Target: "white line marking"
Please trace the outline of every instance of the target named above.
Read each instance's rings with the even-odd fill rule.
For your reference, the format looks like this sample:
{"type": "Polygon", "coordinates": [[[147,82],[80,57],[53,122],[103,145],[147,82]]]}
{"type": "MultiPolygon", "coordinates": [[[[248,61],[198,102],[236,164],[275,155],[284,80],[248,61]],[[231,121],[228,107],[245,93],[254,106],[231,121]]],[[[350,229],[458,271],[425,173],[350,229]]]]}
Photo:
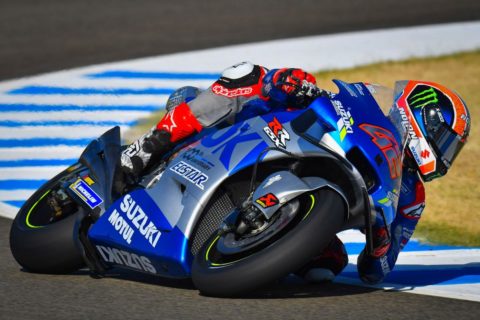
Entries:
{"type": "Polygon", "coordinates": [[[161,88],[174,89],[185,86],[193,86],[203,88],[208,88],[214,80],[197,80],[155,79],[129,79],[107,78],[98,78],[78,77],[73,79],[69,76],[64,76],[60,79],[48,78],[43,79],[42,82],[32,83],[31,85],[49,86],[56,87],[62,87],[68,82],[68,88],[84,88],[113,89],[117,88],[140,89],[161,88]]]}
{"type": "Polygon", "coordinates": [[[5,121],[43,122],[46,121],[76,121],[80,120],[101,121],[112,121],[127,122],[150,116],[152,112],[132,111],[115,111],[114,113],[110,111],[57,111],[53,112],[10,112],[0,113],[0,120],[5,121]]]}
{"type": "MultiPolygon", "coordinates": [[[[0,127],[0,136],[3,139],[18,139],[41,138],[62,138],[77,139],[88,138],[95,139],[113,126],[90,126],[82,125],[80,126],[24,126],[13,129],[8,127],[0,127]]],[[[123,125],[119,127],[123,130],[129,129],[129,127],[123,125]]]]}
{"type": "MultiPolygon", "coordinates": [[[[61,146],[57,146],[53,147],[44,147],[30,148],[26,147],[6,148],[0,148],[1,160],[14,160],[37,159],[73,159],[78,157],[84,149],[83,147],[61,146]]],[[[11,170],[16,170],[16,168],[11,168],[11,170]]]]}
{"type": "MultiPolygon", "coordinates": [[[[134,95],[130,94],[126,95],[63,95],[56,94],[48,95],[4,95],[0,94],[0,104],[26,104],[43,105],[47,107],[50,105],[54,106],[57,105],[93,106],[110,106],[114,107],[121,106],[157,106],[159,107],[164,106],[168,98],[168,95],[134,95]]],[[[41,109],[39,105],[39,112],[41,109]]]]}
{"type": "Polygon", "coordinates": [[[5,168],[0,168],[0,180],[36,180],[51,179],[55,175],[59,173],[64,170],[68,166],[40,166],[36,167],[26,166],[25,167],[5,168]]]}
{"type": "Polygon", "coordinates": [[[15,201],[28,199],[36,190],[28,189],[18,189],[16,190],[0,190],[0,201],[15,201]]]}

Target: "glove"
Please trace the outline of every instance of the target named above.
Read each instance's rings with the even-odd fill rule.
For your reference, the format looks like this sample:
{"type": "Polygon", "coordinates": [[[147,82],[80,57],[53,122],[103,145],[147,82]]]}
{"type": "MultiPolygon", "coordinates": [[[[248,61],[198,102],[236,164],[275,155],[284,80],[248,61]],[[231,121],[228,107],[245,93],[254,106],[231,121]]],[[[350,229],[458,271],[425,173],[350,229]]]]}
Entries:
{"type": "Polygon", "coordinates": [[[273,76],[273,86],[286,94],[286,102],[293,107],[302,108],[307,106],[316,98],[322,94],[322,90],[317,87],[314,76],[300,69],[294,69],[291,68],[287,69],[281,69],[275,72],[273,76]]]}
{"type": "Polygon", "coordinates": [[[322,90],[315,85],[317,84],[314,84],[305,80],[303,80],[302,85],[300,89],[296,94],[297,98],[305,102],[311,103],[314,99],[322,95],[322,90]]]}

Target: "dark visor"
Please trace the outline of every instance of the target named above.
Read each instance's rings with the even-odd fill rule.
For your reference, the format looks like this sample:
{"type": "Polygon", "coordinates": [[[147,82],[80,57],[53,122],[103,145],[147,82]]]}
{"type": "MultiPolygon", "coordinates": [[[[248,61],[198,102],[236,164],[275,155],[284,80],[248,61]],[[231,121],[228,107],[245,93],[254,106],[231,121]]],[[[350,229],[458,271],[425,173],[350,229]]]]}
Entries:
{"type": "Polygon", "coordinates": [[[448,168],[452,163],[464,145],[464,141],[461,141],[461,137],[454,131],[450,127],[444,120],[444,119],[439,108],[435,107],[425,107],[423,110],[423,117],[424,123],[427,133],[427,138],[433,145],[437,152],[439,152],[443,161],[448,163],[448,168]]]}

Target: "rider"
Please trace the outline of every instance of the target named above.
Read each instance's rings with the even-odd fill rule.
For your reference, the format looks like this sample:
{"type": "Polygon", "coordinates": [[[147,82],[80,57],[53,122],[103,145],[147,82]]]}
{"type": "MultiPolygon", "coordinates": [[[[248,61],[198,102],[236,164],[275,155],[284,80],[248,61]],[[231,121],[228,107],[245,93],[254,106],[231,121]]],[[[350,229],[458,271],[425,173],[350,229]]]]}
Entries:
{"type": "MultiPolygon", "coordinates": [[[[264,67],[246,62],[242,62],[225,70],[217,81],[206,90],[200,93],[190,89],[192,96],[173,107],[166,106],[169,110],[151,131],[130,145],[122,154],[115,180],[115,187],[120,194],[127,181],[135,181],[164,155],[180,142],[205,128],[224,122],[234,123],[239,120],[274,111],[305,108],[318,96],[330,94],[318,88],[314,76],[300,69],[286,68],[269,70],[264,67]]],[[[449,136],[435,134],[428,131],[432,122],[442,119],[443,106],[439,105],[424,115],[413,109],[413,117],[409,118],[410,122],[423,121],[421,128],[428,128],[423,139],[431,144],[439,163],[437,171],[424,177],[420,168],[412,160],[412,147],[408,148],[405,158],[401,192],[399,202],[399,212],[391,226],[385,226],[378,222],[373,226],[374,248],[372,255],[367,255],[362,251],[358,261],[358,269],[362,280],[369,283],[380,282],[393,267],[400,251],[408,241],[413,232],[424,207],[424,191],[422,178],[429,180],[444,174],[463,144],[468,133],[468,126],[463,133],[447,129],[448,133],[456,132],[459,138],[452,142],[449,136]]],[[[319,257],[317,257],[296,273],[311,281],[331,280],[335,275],[339,274],[348,263],[348,257],[343,243],[336,236],[319,257]]],[[[445,127],[454,127],[455,119],[450,116],[443,124],[440,134],[445,132],[445,127]]],[[[463,113],[468,117],[468,110],[463,113]]]]}
{"type": "Polygon", "coordinates": [[[394,95],[397,99],[390,111],[389,117],[393,123],[401,124],[399,130],[407,137],[404,155],[401,187],[396,217],[389,227],[377,222],[373,227],[374,233],[374,250],[371,255],[367,255],[364,249],[358,257],[357,266],[361,280],[370,284],[380,283],[393,268],[400,252],[406,245],[413,233],[425,207],[425,191],[423,182],[428,182],[445,175],[456,157],[466,142],[470,129],[470,117],[468,109],[462,99],[454,92],[436,83],[417,81],[406,81],[397,83],[396,91],[394,95]]]}

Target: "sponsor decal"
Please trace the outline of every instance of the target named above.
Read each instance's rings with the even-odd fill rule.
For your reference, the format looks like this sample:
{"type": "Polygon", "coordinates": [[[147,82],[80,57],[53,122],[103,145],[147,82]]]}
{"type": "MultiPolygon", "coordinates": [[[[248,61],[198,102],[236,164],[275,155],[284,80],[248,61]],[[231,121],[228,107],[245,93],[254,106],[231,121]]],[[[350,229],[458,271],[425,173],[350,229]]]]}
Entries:
{"type": "Polygon", "coordinates": [[[357,83],[358,84],[354,84],[355,87],[359,93],[363,96],[365,95],[363,89],[364,91],[364,87],[361,85],[357,83]]]}
{"type": "Polygon", "coordinates": [[[347,83],[340,82],[340,83],[345,90],[346,88],[346,90],[351,96],[356,98],[358,97],[356,93],[354,92],[350,86],[350,84],[345,84],[347,83]]]}
{"type": "Polygon", "coordinates": [[[116,264],[125,266],[133,269],[150,273],[155,274],[157,273],[157,271],[151,262],[147,257],[128,252],[128,251],[121,250],[114,248],[99,245],[95,245],[97,249],[104,261],[116,264]]]}
{"type": "Polygon", "coordinates": [[[134,235],[134,230],[127,222],[119,213],[116,209],[110,214],[108,220],[113,227],[120,233],[125,241],[129,244],[131,244],[133,233],[134,235]]]}
{"type": "Polygon", "coordinates": [[[368,83],[364,83],[364,84],[372,95],[377,93],[376,92],[375,86],[372,85],[368,83]]]}
{"type": "Polygon", "coordinates": [[[403,249],[408,242],[411,237],[413,234],[413,230],[410,229],[406,227],[403,227],[402,230],[402,239],[400,243],[400,250],[404,250],[403,249]]]}
{"type": "Polygon", "coordinates": [[[79,178],[72,184],[68,187],[72,190],[92,209],[93,209],[102,203],[103,201],[88,185],[86,182],[79,178]]]}
{"type": "Polygon", "coordinates": [[[137,229],[140,233],[149,243],[154,248],[155,248],[160,238],[161,234],[157,227],[149,218],[145,213],[141,206],[137,204],[135,200],[128,194],[122,199],[119,208],[120,212],[116,209],[111,213],[108,219],[110,223],[120,234],[129,245],[135,232],[133,228],[137,229]],[[129,224],[127,220],[119,213],[123,213],[130,222],[129,224]],[[133,227],[130,225],[133,224],[133,227]]]}
{"type": "Polygon", "coordinates": [[[378,200],[379,203],[385,205],[390,206],[393,204],[397,204],[398,202],[399,197],[398,192],[395,188],[392,193],[392,191],[388,191],[386,197],[380,200],[378,200]]]}
{"type": "Polygon", "coordinates": [[[232,97],[248,95],[252,93],[253,89],[250,87],[231,89],[226,88],[218,84],[215,84],[212,88],[212,90],[215,94],[220,95],[231,98],[232,97]]]}
{"type": "Polygon", "coordinates": [[[273,206],[279,204],[279,200],[278,199],[274,194],[270,193],[267,194],[262,196],[256,200],[254,201],[264,208],[268,208],[273,206]]]}
{"type": "Polygon", "coordinates": [[[336,112],[340,117],[340,118],[337,122],[337,130],[339,131],[340,135],[340,141],[344,140],[347,134],[349,134],[353,133],[353,129],[352,127],[354,123],[354,120],[350,113],[350,111],[347,111],[339,100],[331,100],[336,112]]]}
{"type": "Polygon", "coordinates": [[[171,133],[173,129],[177,127],[177,126],[174,120],[174,116],[175,108],[173,108],[173,109],[169,111],[161,121],[162,125],[162,129],[163,127],[166,131],[171,133]]]}
{"type": "Polygon", "coordinates": [[[137,140],[131,144],[122,152],[122,156],[126,155],[127,156],[131,158],[132,157],[136,155],[140,150],[140,140],[144,140],[142,139],[137,140]]]}
{"type": "Polygon", "coordinates": [[[204,190],[204,182],[208,181],[208,175],[205,174],[198,169],[187,163],[183,161],[181,161],[172,167],[171,166],[170,170],[181,176],[202,190],[204,190]]]}
{"type": "Polygon", "coordinates": [[[71,165],[71,166],[67,168],[67,172],[70,172],[68,173],[72,172],[81,167],[81,164],[79,163],[75,163],[77,164],[71,165]]]}
{"type": "Polygon", "coordinates": [[[403,216],[407,218],[412,220],[416,220],[420,219],[421,215],[422,214],[425,207],[425,205],[422,201],[422,203],[417,204],[407,208],[403,208],[400,210],[403,216]]]}
{"type": "Polygon", "coordinates": [[[95,182],[87,175],[85,176],[83,176],[82,179],[90,186],[94,184],[95,182]]]}
{"type": "Polygon", "coordinates": [[[422,108],[427,106],[431,104],[437,104],[439,101],[437,91],[432,87],[423,86],[419,86],[418,89],[420,90],[415,90],[408,96],[407,101],[411,107],[416,108],[422,108]],[[422,91],[421,87],[428,88],[423,90],[422,91]]]}
{"type": "Polygon", "coordinates": [[[264,189],[270,186],[274,183],[279,181],[283,178],[282,177],[279,173],[278,175],[271,177],[263,187],[264,189]]]}
{"type": "Polygon", "coordinates": [[[201,168],[205,170],[210,170],[215,165],[203,157],[203,152],[198,149],[193,148],[186,151],[182,154],[182,158],[197,165],[201,168]]]}
{"type": "Polygon", "coordinates": [[[270,80],[265,86],[264,84],[263,91],[264,96],[268,96],[272,88],[272,84],[270,80]]]}
{"type": "Polygon", "coordinates": [[[423,150],[420,155],[423,159],[425,159],[429,157],[430,153],[428,150],[423,150]]]}
{"type": "Polygon", "coordinates": [[[433,172],[436,166],[436,159],[427,142],[425,138],[421,137],[423,138],[416,140],[411,140],[408,145],[412,155],[416,162],[419,166],[422,171],[425,174],[429,172],[433,172]]]}
{"type": "Polygon", "coordinates": [[[272,121],[268,123],[268,125],[263,129],[264,131],[270,139],[274,142],[277,147],[281,148],[286,149],[287,145],[287,141],[290,140],[290,136],[288,132],[282,125],[275,116],[272,121]]]}
{"type": "Polygon", "coordinates": [[[391,270],[388,263],[388,257],[389,256],[385,255],[384,256],[380,258],[380,263],[382,271],[384,275],[388,274],[391,270]]]}
{"type": "Polygon", "coordinates": [[[407,133],[411,140],[415,140],[418,139],[417,135],[414,130],[412,125],[408,118],[408,117],[404,109],[405,108],[403,108],[396,106],[396,109],[401,118],[401,122],[402,126],[407,133]]]}
{"type": "Polygon", "coordinates": [[[250,126],[248,122],[240,122],[220,132],[222,134],[208,135],[201,140],[202,145],[208,148],[212,148],[210,152],[214,155],[218,154],[218,158],[224,167],[228,170],[237,165],[241,165],[244,160],[249,157],[249,153],[239,157],[242,144],[243,145],[249,145],[253,153],[254,152],[259,152],[265,149],[268,145],[257,132],[250,131],[250,126]]]}

